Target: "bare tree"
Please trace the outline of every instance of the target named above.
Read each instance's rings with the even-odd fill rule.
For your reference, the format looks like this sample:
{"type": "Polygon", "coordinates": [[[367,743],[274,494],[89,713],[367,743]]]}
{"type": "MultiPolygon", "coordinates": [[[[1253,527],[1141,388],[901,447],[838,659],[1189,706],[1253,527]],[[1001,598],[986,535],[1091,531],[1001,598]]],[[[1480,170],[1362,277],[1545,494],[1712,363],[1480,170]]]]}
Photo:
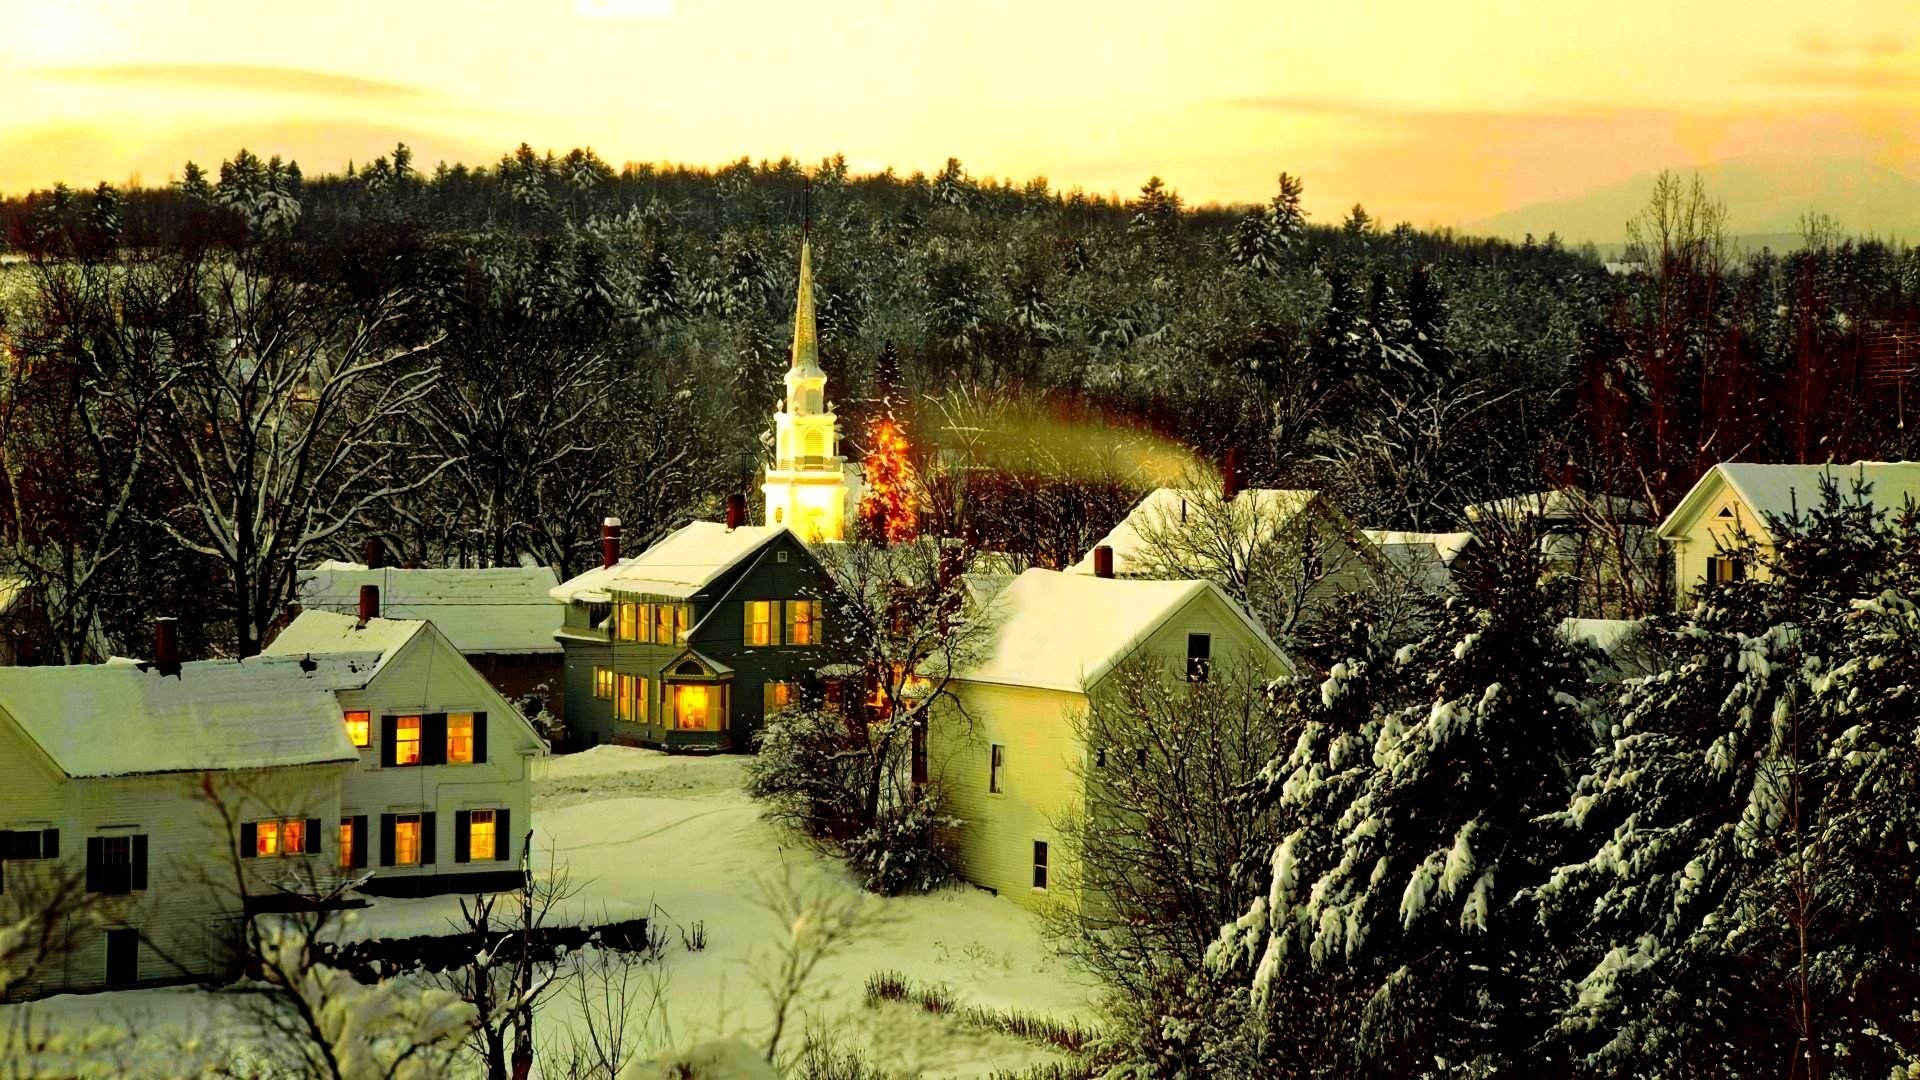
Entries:
{"type": "Polygon", "coordinates": [[[804,1006],[811,981],[819,964],[850,946],[861,934],[872,929],[880,918],[866,896],[836,892],[829,884],[809,886],[797,880],[793,867],[783,861],[779,873],[760,877],[754,901],[786,930],[776,938],[770,952],[759,957],[752,977],[767,997],[773,1015],[764,1054],[769,1062],[778,1062],[780,1046],[788,1026],[804,1006]]]}
{"type": "Polygon", "coordinates": [[[407,460],[411,450],[388,437],[395,422],[413,413],[438,378],[421,360],[440,339],[420,334],[421,302],[414,288],[380,281],[364,297],[340,284],[310,280],[291,249],[270,243],[205,268],[197,337],[174,352],[157,371],[156,416],[145,432],[152,452],[182,488],[186,502],[181,517],[161,517],[160,524],[181,548],[216,560],[225,569],[238,653],[255,655],[293,593],[296,572],[314,549],[385,501],[420,488],[451,463],[445,459],[417,469],[407,460]]]}

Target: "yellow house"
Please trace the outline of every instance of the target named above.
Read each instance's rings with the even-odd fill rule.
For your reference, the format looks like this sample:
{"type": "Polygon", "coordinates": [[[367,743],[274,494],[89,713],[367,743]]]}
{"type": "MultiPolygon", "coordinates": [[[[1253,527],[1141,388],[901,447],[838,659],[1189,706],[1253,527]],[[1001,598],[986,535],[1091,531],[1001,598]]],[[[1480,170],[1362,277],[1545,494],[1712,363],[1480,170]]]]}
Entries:
{"type": "Polygon", "coordinates": [[[1874,507],[1896,512],[1909,499],[1920,499],[1920,462],[1857,462],[1846,465],[1774,465],[1728,462],[1714,466],[1694,486],[1659,527],[1656,534],[1672,548],[1676,605],[1684,607],[1703,582],[1736,580],[1766,574],[1774,546],[1772,521],[1792,517],[1822,504],[1822,480],[1833,483],[1844,500],[1860,500],[1854,486],[1861,481],[1870,486],[1863,500],[1874,507]],[[1753,567],[1730,551],[1749,538],[1758,552],[1753,567]]]}
{"type": "Polygon", "coordinates": [[[1127,661],[1164,663],[1170,678],[1206,679],[1217,664],[1283,673],[1294,667],[1255,621],[1211,582],[1123,579],[1032,568],[983,601],[995,630],[978,660],[965,666],[949,687],[954,699],[929,726],[929,772],[942,789],[947,811],[963,821],[954,834],[963,878],[1030,907],[1061,897],[1060,882],[1071,877],[1057,826],[1081,810],[1080,784],[1090,755],[1075,731],[1101,681],[1127,661]]]}

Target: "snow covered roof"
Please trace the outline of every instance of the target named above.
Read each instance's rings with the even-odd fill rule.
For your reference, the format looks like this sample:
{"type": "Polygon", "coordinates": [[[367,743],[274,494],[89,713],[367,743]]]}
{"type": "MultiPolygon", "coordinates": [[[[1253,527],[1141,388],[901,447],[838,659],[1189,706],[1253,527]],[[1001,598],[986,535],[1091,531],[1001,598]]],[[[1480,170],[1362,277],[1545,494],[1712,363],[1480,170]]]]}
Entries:
{"type": "Polygon", "coordinates": [[[425,628],[426,621],[377,618],[362,624],[356,616],[327,611],[306,611],[294,619],[262,652],[269,656],[322,656],[342,654],[364,654],[373,656],[375,671],[425,628]]]}
{"type": "MultiPolygon", "coordinates": [[[[1219,503],[1217,494],[1164,486],[1149,493],[1128,515],[1094,546],[1107,546],[1113,550],[1115,574],[1146,573],[1145,561],[1152,547],[1148,538],[1178,529],[1201,502],[1219,503]]],[[[1275,533],[1319,497],[1317,492],[1309,489],[1244,489],[1237,493],[1231,507],[1235,516],[1244,515],[1249,527],[1275,533]]],[[[1089,575],[1094,573],[1092,549],[1070,568],[1071,573],[1089,575]]]]}
{"type": "Polygon", "coordinates": [[[1733,491],[1754,516],[1753,526],[1765,531],[1770,517],[1788,517],[1821,504],[1821,479],[1830,477],[1844,501],[1855,501],[1853,482],[1860,479],[1871,485],[1864,502],[1881,509],[1899,509],[1909,498],[1920,502],[1920,462],[1877,462],[1859,461],[1849,464],[1763,464],[1728,462],[1716,465],[1695,484],[1658,529],[1658,536],[1669,540],[1685,534],[1693,519],[1724,484],[1733,491]]]}
{"type": "Polygon", "coordinates": [[[1362,530],[1363,534],[1375,547],[1386,561],[1413,580],[1431,589],[1444,589],[1451,581],[1451,570],[1455,561],[1465,549],[1479,542],[1472,532],[1429,533],[1392,530],[1362,530]]]}
{"type": "Polygon", "coordinates": [[[1561,621],[1559,628],[1561,634],[1570,641],[1584,642],[1604,652],[1610,653],[1643,625],[1641,620],[1602,619],[1592,618],[1568,618],[1561,621]]]}
{"type": "Polygon", "coordinates": [[[638,556],[620,560],[614,566],[593,568],[549,590],[549,595],[561,601],[604,602],[611,600],[613,592],[672,597],[690,597],[788,530],[785,526],[743,526],[730,530],[721,522],[695,521],[665,537],[638,556]]]}
{"type": "Polygon", "coordinates": [[[1465,515],[1471,523],[1491,519],[1512,519],[1537,518],[1552,521],[1580,520],[1585,514],[1597,512],[1613,519],[1644,519],[1651,513],[1646,503],[1628,498],[1590,493],[1576,488],[1560,488],[1487,501],[1465,507],[1465,515]]]}
{"type": "Polygon", "coordinates": [[[317,660],[275,656],[184,663],[178,676],[163,675],[147,666],[122,663],[0,669],[0,706],[69,777],[98,777],[212,769],[225,770],[357,761],[359,755],[346,733],[334,691],[364,686],[377,665],[378,653],[344,653],[317,660]]]}
{"type": "Polygon", "coordinates": [[[357,614],[360,586],[370,584],[379,587],[381,614],[395,618],[431,621],[463,653],[559,653],[561,648],[551,635],[564,622],[564,604],[550,594],[559,582],[553,571],[547,567],[371,569],[359,564],[329,561],[301,574],[299,600],[304,609],[357,614]]]}
{"type": "Polygon", "coordinates": [[[1166,620],[1206,592],[1213,591],[1275,655],[1284,656],[1258,625],[1210,582],[1108,578],[1036,568],[1023,573],[993,596],[988,614],[995,627],[982,658],[957,674],[962,680],[1043,688],[1077,693],[1085,692],[1142,645],[1166,620]]]}

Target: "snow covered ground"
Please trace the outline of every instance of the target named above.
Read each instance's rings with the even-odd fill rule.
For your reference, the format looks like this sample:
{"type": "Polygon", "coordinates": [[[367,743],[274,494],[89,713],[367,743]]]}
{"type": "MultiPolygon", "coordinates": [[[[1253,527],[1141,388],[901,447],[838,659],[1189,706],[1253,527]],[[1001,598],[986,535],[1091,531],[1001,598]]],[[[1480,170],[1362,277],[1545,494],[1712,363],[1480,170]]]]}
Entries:
{"type": "MultiPolygon", "coordinates": [[[[742,790],[742,758],[671,756],[651,751],[605,746],[541,763],[534,800],[537,868],[562,867],[579,889],[567,918],[624,918],[649,912],[668,938],[663,957],[646,969],[663,977],[672,1042],[680,1047],[731,1035],[762,1043],[772,1015],[754,976],[767,970],[777,942],[790,931],[757,903],[763,880],[789,866],[797,884],[825,896],[858,896],[858,886],[838,867],[763,821],[742,790]],[[705,930],[706,948],[693,952],[683,943],[697,926],[705,930]]],[[[1054,1055],[1027,1042],[961,1028],[949,1019],[897,1004],[872,1009],[863,1004],[866,979],[879,970],[899,971],[916,984],[944,984],[959,1003],[1014,1008],[1068,1018],[1088,1015],[1094,990],[1046,950],[1034,915],[984,892],[962,886],[919,897],[867,900],[871,916],[853,945],[820,964],[786,1044],[797,1047],[800,1029],[820,1027],[900,1076],[960,1077],[1039,1064],[1054,1055]]],[[[143,1030],[218,1024],[223,1000],[193,989],[169,989],[57,997],[33,1005],[36,1019],[64,1027],[98,1022],[117,1026],[138,1014],[143,1030]]],[[[381,901],[360,915],[355,936],[397,936],[444,931],[457,911],[457,897],[381,901]]],[[[559,997],[542,1013],[542,1044],[554,1045],[579,1018],[576,1004],[559,997]]]]}

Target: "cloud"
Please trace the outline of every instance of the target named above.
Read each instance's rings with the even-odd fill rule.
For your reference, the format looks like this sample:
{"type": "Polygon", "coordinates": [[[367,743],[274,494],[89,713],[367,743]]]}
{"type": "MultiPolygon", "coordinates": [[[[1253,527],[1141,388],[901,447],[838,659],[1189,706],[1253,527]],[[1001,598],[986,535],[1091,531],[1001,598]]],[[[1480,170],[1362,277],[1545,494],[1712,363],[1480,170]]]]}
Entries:
{"type": "Polygon", "coordinates": [[[253,65],[156,63],[87,67],[42,68],[37,74],[57,79],[108,85],[135,84],[252,91],[367,100],[395,100],[422,96],[424,92],[414,87],[351,76],[289,68],[253,65]]]}
{"type": "Polygon", "coordinates": [[[1754,76],[1754,82],[1771,86],[1792,86],[1817,90],[1836,90],[1846,92],[1895,93],[1920,88],[1920,69],[1841,63],[1796,64],[1773,68],[1754,76]]]}

